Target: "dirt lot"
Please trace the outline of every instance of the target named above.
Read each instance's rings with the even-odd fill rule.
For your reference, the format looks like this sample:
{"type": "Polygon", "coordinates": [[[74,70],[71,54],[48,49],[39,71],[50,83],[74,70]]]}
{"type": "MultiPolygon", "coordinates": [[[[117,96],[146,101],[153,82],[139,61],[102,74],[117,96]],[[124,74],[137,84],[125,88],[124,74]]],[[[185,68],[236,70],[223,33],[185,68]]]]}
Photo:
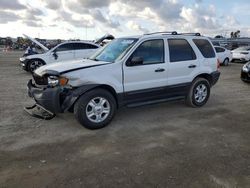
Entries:
{"type": "Polygon", "coordinates": [[[193,109],[185,106],[183,101],[167,103],[137,108],[119,110],[113,122],[106,128],[92,132],[80,126],[71,113],[60,115],[49,121],[40,120],[29,116],[23,111],[23,107],[33,103],[26,95],[26,82],[31,76],[22,70],[18,63],[19,53],[12,52],[7,54],[0,53],[0,187],[118,187],[175,187],[208,188],[219,187],[225,188],[244,187],[250,187],[250,117],[249,113],[250,105],[250,85],[242,83],[238,76],[242,65],[236,64],[221,68],[222,75],[220,81],[212,90],[210,99],[206,106],[199,109],[193,109]]]}

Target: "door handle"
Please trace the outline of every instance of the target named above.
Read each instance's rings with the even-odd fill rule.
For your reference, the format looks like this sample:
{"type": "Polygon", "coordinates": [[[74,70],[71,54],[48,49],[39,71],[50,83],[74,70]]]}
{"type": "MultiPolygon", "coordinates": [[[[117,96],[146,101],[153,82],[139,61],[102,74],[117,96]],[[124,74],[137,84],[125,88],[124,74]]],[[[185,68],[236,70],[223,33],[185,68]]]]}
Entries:
{"type": "Polygon", "coordinates": [[[192,64],[187,67],[189,68],[195,68],[197,66],[193,64],[192,64]]]}
{"type": "Polygon", "coordinates": [[[157,72],[164,72],[166,70],[163,68],[158,68],[154,71],[157,72]]]}

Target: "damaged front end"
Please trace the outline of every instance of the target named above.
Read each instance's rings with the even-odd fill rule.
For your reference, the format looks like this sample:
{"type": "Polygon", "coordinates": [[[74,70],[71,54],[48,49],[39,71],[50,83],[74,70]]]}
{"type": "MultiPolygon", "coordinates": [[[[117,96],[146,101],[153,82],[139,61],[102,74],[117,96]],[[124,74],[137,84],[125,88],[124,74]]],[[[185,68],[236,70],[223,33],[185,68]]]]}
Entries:
{"type": "Polygon", "coordinates": [[[72,88],[67,85],[68,79],[64,77],[61,77],[59,73],[54,71],[48,71],[42,76],[34,74],[33,76],[33,80],[29,80],[27,85],[28,89],[28,95],[35,100],[35,104],[30,107],[24,107],[25,111],[31,115],[43,119],[52,119],[57,113],[61,113],[69,109],[73,104],[75,100],[73,95],[72,88]]]}

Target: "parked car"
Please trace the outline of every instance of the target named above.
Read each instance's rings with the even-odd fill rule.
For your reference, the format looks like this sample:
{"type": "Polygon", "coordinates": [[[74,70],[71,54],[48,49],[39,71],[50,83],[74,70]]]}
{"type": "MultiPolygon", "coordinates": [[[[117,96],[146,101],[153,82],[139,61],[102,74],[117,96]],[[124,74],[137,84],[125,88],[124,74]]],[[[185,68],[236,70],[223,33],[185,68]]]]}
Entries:
{"type": "MultiPolygon", "coordinates": [[[[83,41],[76,41],[64,42],[51,49],[50,50],[38,41],[26,35],[24,35],[28,38],[42,49],[43,49],[44,53],[40,54],[36,53],[37,54],[24,54],[24,56],[20,58],[20,63],[24,70],[28,71],[33,72],[39,67],[44,65],[62,61],[73,60],[81,59],[90,57],[100,46],[97,42],[83,41]]],[[[107,39],[111,39],[111,38],[112,35],[106,35],[97,41],[99,42],[103,42],[101,41],[107,39]]]]}
{"type": "Polygon", "coordinates": [[[245,47],[241,47],[234,49],[236,50],[232,50],[232,61],[238,60],[239,61],[249,61],[250,59],[250,46],[243,46],[245,47]]]}
{"type": "Polygon", "coordinates": [[[31,114],[43,118],[54,117],[55,114],[64,112],[68,110],[73,111],[77,120],[85,127],[91,129],[95,129],[104,127],[111,121],[115,114],[117,108],[124,106],[132,107],[173,100],[185,100],[188,105],[194,107],[200,107],[206,104],[210,95],[210,89],[218,80],[220,75],[219,68],[214,48],[209,39],[198,34],[177,34],[177,31],[172,33],[153,33],[135,37],[127,37],[115,39],[103,48],[99,50],[90,58],[76,61],[70,61],[62,63],[46,65],[37,69],[33,75],[33,80],[28,81],[28,93],[35,101],[37,105],[25,109],[31,114]],[[38,105],[43,112],[47,112],[47,116],[36,114],[33,109],[38,105]]]}
{"type": "Polygon", "coordinates": [[[231,51],[223,47],[219,46],[214,46],[216,51],[217,57],[220,63],[221,64],[227,66],[230,64],[228,63],[232,61],[232,55],[231,51]]]}
{"type": "Polygon", "coordinates": [[[250,82],[250,62],[246,63],[242,68],[241,73],[241,80],[245,82],[250,82]]]}

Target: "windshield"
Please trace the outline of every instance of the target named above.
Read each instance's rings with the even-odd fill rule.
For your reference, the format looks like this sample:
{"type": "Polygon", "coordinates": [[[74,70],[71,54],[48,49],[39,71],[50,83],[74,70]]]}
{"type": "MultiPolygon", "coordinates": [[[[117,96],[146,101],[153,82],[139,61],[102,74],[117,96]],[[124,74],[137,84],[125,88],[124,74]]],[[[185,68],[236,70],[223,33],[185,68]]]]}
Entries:
{"type": "Polygon", "coordinates": [[[96,52],[93,56],[90,57],[91,60],[100,61],[113,62],[118,59],[121,59],[127,52],[135,43],[135,42],[139,40],[136,38],[119,38],[121,39],[116,39],[114,40],[104,47],[96,52]]]}

